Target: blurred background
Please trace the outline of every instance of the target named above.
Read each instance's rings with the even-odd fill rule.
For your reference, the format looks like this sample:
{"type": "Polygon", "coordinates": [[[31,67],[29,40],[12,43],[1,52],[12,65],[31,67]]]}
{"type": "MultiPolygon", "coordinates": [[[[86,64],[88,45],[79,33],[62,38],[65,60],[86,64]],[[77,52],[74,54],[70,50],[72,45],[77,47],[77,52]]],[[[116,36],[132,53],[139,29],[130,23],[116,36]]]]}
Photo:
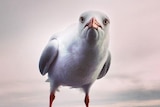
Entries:
{"type": "MultiPolygon", "coordinates": [[[[0,107],[47,107],[49,102],[49,83],[46,83],[47,76],[41,76],[38,67],[39,58],[43,49],[51,36],[55,33],[62,30],[71,24],[78,22],[79,15],[83,12],[89,10],[96,10],[101,11],[107,14],[111,21],[110,32],[110,44],[109,48],[112,55],[112,60],[111,67],[107,75],[102,79],[95,82],[91,89],[90,95],[91,99],[90,106],[93,107],[160,107],[160,41],[160,0],[83,0],[39,0],[0,0],[0,74],[0,107]]],[[[60,87],[60,92],[56,92],[56,99],[54,103],[54,107],[80,107],[84,106],[84,93],[76,89],[71,89],[67,87],[60,87]]]]}

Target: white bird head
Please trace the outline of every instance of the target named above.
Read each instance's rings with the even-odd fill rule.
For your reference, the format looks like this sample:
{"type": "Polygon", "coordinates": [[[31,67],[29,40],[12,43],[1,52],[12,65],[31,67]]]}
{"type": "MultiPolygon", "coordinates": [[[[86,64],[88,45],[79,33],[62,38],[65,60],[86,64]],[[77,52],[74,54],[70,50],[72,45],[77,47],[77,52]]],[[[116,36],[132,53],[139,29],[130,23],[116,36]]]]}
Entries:
{"type": "Polygon", "coordinates": [[[88,43],[92,44],[103,43],[104,40],[108,39],[108,35],[109,37],[108,33],[110,21],[108,17],[103,13],[95,11],[88,11],[83,13],[82,13],[79,18],[79,32],[81,37],[84,38],[85,38],[85,41],[86,39],[88,43]]]}

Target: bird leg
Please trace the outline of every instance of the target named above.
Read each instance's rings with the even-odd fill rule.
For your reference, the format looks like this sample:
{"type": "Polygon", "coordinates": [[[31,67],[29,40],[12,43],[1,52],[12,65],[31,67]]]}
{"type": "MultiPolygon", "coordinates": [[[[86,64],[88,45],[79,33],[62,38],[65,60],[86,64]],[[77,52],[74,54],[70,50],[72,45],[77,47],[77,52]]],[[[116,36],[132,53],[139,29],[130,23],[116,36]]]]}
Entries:
{"type": "Polygon", "coordinates": [[[86,107],[89,107],[89,95],[87,93],[85,96],[85,103],[86,107]]]}
{"type": "Polygon", "coordinates": [[[49,105],[50,103],[49,107],[52,107],[52,102],[53,102],[55,98],[55,94],[56,93],[52,92],[50,94],[50,101],[49,105]]]}

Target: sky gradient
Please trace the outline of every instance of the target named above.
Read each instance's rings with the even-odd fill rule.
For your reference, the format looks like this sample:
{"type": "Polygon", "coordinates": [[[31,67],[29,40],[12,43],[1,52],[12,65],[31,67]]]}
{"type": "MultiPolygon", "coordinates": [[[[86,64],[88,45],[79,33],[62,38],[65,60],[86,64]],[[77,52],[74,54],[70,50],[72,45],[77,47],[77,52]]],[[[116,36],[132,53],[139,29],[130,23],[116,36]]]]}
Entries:
{"type": "MultiPolygon", "coordinates": [[[[48,106],[49,84],[43,81],[47,80],[47,76],[41,76],[38,67],[39,58],[44,47],[52,34],[62,30],[71,24],[78,22],[79,15],[86,10],[98,10],[106,13],[111,20],[110,33],[110,44],[109,48],[112,55],[112,60],[111,67],[107,75],[102,79],[95,82],[92,87],[90,92],[91,100],[91,107],[160,107],[160,41],[160,10],[160,0],[86,0],[82,1],[74,0],[67,0],[69,1],[60,0],[0,0],[0,66],[1,70],[0,81],[0,107],[44,107],[48,106]]],[[[80,91],[76,89],[71,89],[67,87],[61,87],[59,92],[56,93],[56,99],[54,103],[55,107],[80,107],[84,106],[83,100],[85,95],[80,91]]]]}

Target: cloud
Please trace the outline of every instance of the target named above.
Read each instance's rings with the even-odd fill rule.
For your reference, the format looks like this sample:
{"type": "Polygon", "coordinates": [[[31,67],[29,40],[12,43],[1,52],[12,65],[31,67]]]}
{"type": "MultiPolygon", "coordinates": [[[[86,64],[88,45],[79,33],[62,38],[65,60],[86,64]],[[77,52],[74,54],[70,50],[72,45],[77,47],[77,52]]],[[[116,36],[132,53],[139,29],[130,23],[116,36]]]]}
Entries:
{"type": "Polygon", "coordinates": [[[122,92],[119,93],[114,96],[117,96],[113,98],[115,98],[115,102],[120,101],[120,102],[129,101],[141,101],[156,100],[160,100],[160,90],[148,90],[142,89],[139,89],[135,90],[130,90],[122,92]]]}

